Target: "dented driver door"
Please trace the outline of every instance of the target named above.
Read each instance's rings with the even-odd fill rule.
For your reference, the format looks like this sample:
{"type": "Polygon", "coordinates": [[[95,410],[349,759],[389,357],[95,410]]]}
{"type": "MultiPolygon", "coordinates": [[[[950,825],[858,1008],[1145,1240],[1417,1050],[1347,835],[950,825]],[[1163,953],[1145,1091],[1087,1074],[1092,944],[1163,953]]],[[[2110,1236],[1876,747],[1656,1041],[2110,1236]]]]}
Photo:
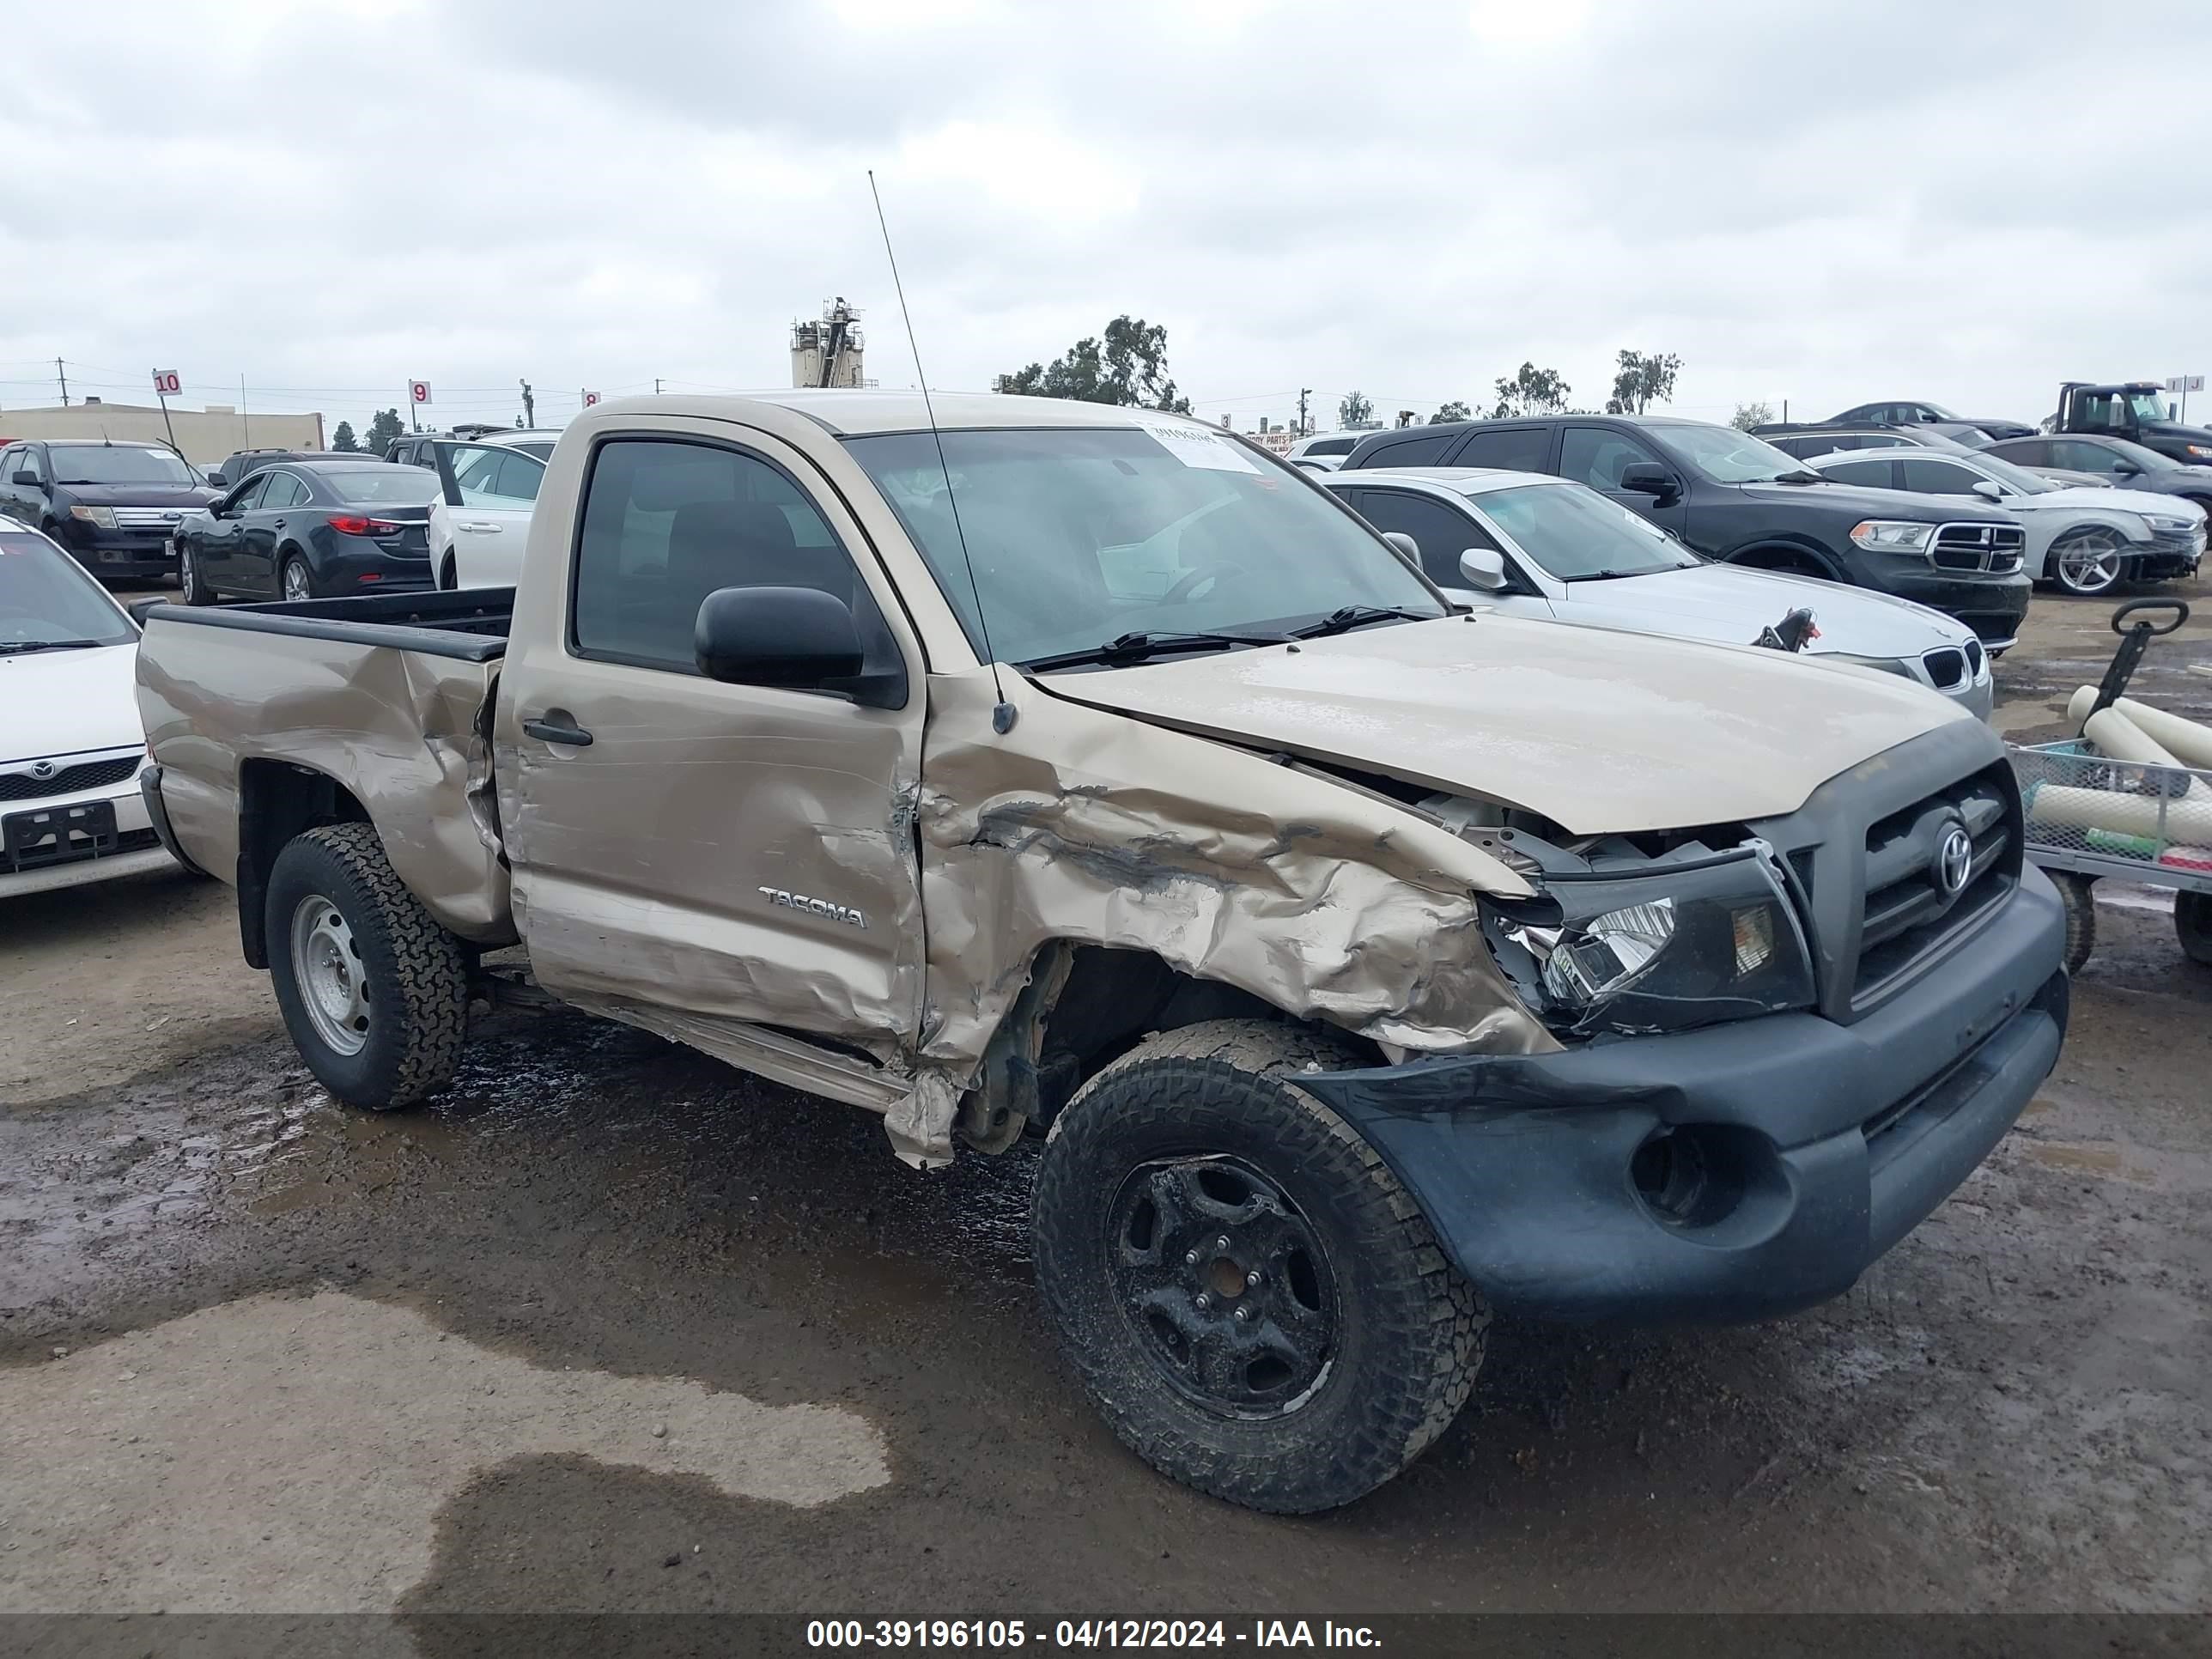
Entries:
{"type": "Polygon", "coordinates": [[[499,696],[496,767],[518,924],[541,985],[584,1006],[627,1016],[714,1051],[732,1028],[769,1025],[830,1038],[884,1060],[910,1047],[921,1004],[923,948],[912,813],[923,712],[921,660],[860,530],[804,456],[767,434],[720,422],[673,417],[556,456],[525,570],[499,696]],[[870,708],[834,692],[723,684],[697,672],[693,636],[700,602],[717,588],[805,586],[830,592],[853,608],[872,669],[904,672],[903,707],[870,708]],[[573,526],[545,515],[581,492],[573,526]]]}

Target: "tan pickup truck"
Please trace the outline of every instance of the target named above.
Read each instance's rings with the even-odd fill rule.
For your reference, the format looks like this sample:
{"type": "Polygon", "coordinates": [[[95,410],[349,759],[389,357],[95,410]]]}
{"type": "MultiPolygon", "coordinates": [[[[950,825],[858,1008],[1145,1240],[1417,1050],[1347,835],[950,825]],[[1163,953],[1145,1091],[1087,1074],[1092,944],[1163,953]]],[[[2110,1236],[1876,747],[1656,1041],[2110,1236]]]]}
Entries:
{"type": "Polygon", "coordinates": [[[1304,475],[1222,432],[1152,411],[988,396],[920,398],[854,391],[602,404],[566,430],[550,464],[516,588],[149,612],[139,665],[150,814],[179,857],[235,882],[246,957],[266,969],[307,1064],[343,1101],[402,1107],[448,1081],[478,1000],[501,988],[483,953],[520,942],[538,994],[680,1040],[757,1073],[880,1113],[899,1154],[925,1166],[1042,1131],[1033,1217],[1038,1279],[1073,1363],[1118,1434],[1164,1472],[1231,1500],[1281,1511],[1324,1509],[1370,1491],[1422,1450],[1467,1396],[1492,1309],[1595,1320],[1751,1319],[1835,1296],[1942,1200],[2002,1136],[2056,1060],[2068,1012],[2057,896],[2021,857],[2021,806],[1996,738],[1940,696],[1895,677],[1784,654],[1454,610],[1407,558],[1304,475]]]}

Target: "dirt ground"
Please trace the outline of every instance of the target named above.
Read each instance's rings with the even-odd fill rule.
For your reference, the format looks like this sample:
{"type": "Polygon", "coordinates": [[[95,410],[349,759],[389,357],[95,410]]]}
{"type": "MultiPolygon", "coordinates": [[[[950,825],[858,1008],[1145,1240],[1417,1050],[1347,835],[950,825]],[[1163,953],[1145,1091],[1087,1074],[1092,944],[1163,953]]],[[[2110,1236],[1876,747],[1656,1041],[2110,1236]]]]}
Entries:
{"type": "MultiPolygon", "coordinates": [[[[458,1085],[429,1109],[383,1118],[339,1109],[313,1084],[283,1035],[264,978],[241,965],[228,889],[175,876],[0,902],[0,1611],[714,1609],[939,1617],[962,1612],[1728,1610],[2203,1612],[2212,1608],[2212,973],[2180,956],[2162,895],[2108,886],[2060,1067],[1986,1167],[1838,1303],[1764,1328],[1657,1334],[1500,1325],[1470,1408],[1406,1476],[1344,1512],[1295,1522],[1241,1512],[1169,1485],[1121,1450],[1082,1401],[1037,1315],[1025,1252],[1030,1150],[924,1176],[895,1163],[873,1119],[760,1083],[642,1034],[564,1014],[487,1021],[458,1085]]],[[[2056,737],[2065,697],[2110,656],[2109,606],[2040,599],[2024,643],[2000,664],[2001,726],[2056,737]]],[[[2185,634],[2155,646],[2139,696],[2212,720],[2212,622],[2211,604],[2185,634]]]]}

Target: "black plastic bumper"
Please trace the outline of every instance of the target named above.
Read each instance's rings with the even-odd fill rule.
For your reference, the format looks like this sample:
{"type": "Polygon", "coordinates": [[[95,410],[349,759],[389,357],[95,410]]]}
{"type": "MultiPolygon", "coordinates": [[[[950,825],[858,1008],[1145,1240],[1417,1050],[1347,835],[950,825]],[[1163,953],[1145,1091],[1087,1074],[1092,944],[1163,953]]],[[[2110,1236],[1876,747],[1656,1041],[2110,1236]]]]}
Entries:
{"type": "Polygon", "coordinates": [[[1873,584],[1882,591],[1944,612],[1970,626],[1984,642],[2014,640],[2027,613],[2033,586],[2026,573],[2001,575],[1963,575],[1918,565],[1885,573],[1887,579],[1873,584]]]}
{"type": "Polygon", "coordinates": [[[1532,1057],[1466,1057],[1299,1078],[1298,1083],[1353,1122],[1412,1192],[1461,1269],[1500,1308],[1551,1317],[1643,1322],[1736,1322],[1786,1313],[1836,1296],[1940,1204],[2002,1138],[2055,1064],[2069,1017],[2062,908],[2048,881],[2031,868],[2004,910],[1966,951],[1876,1013],[1847,1027],[1808,1013],[1783,1015],[1532,1057]]]}

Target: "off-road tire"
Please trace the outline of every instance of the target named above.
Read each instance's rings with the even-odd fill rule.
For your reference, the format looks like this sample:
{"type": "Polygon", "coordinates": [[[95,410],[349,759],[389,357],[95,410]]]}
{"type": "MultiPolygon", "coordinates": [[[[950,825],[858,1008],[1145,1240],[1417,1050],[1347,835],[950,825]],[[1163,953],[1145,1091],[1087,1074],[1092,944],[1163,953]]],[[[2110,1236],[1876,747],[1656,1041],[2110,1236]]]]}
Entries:
{"type": "Polygon", "coordinates": [[[1087,1393],[1119,1438],[1161,1472],[1208,1494],[1254,1509],[1285,1514],[1324,1510],[1358,1498],[1401,1472],[1447,1427],[1465,1401],[1483,1358],[1489,1310],[1442,1251],[1421,1210],[1371,1146],[1340,1116],[1293,1084],[1298,1072],[1360,1064],[1346,1043],[1289,1025],[1252,1020],[1215,1020],[1153,1036],[1095,1075],[1054,1119],[1040,1164],[1032,1210],[1032,1241],[1041,1293],[1087,1393]],[[1139,1337],[1112,1286],[1109,1212],[1116,1192],[1149,1161],[1206,1152],[1239,1158],[1261,1171],[1294,1200],[1325,1249],[1339,1293],[1335,1350],[1326,1373],[1301,1401],[1274,1417],[1251,1419],[1214,1411],[1175,1388],[1139,1337]]]}
{"type": "Polygon", "coordinates": [[[2212,894],[2195,891],[2180,891],[2176,894],[2175,924],[2178,940],[2185,956],[2194,963],[2212,967],[2212,894]]]}
{"type": "Polygon", "coordinates": [[[2069,975],[2078,975],[2094,951],[2096,941],[2096,915],[2093,878],[2068,872],[2055,871],[2048,872],[2062,899],[2065,917],[2065,938],[2063,965],[2069,975]]]}
{"type": "Polygon", "coordinates": [[[354,823],[319,827],[296,836],[280,851],[269,878],[264,916],[264,943],[274,988],[285,1024],[310,1071],[337,1097],[356,1107],[385,1111],[410,1105],[447,1085],[457,1069],[466,1033],[467,961],[462,943],[433,918],[393,871],[372,825],[354,823]],[[320,1039],[304,1006],[292,953],[292,919],[302,899],[319,895],[338,909],[356,943],[373,1009],[366,1042],[357,1054],[341,1054],[320,1039]]]}

